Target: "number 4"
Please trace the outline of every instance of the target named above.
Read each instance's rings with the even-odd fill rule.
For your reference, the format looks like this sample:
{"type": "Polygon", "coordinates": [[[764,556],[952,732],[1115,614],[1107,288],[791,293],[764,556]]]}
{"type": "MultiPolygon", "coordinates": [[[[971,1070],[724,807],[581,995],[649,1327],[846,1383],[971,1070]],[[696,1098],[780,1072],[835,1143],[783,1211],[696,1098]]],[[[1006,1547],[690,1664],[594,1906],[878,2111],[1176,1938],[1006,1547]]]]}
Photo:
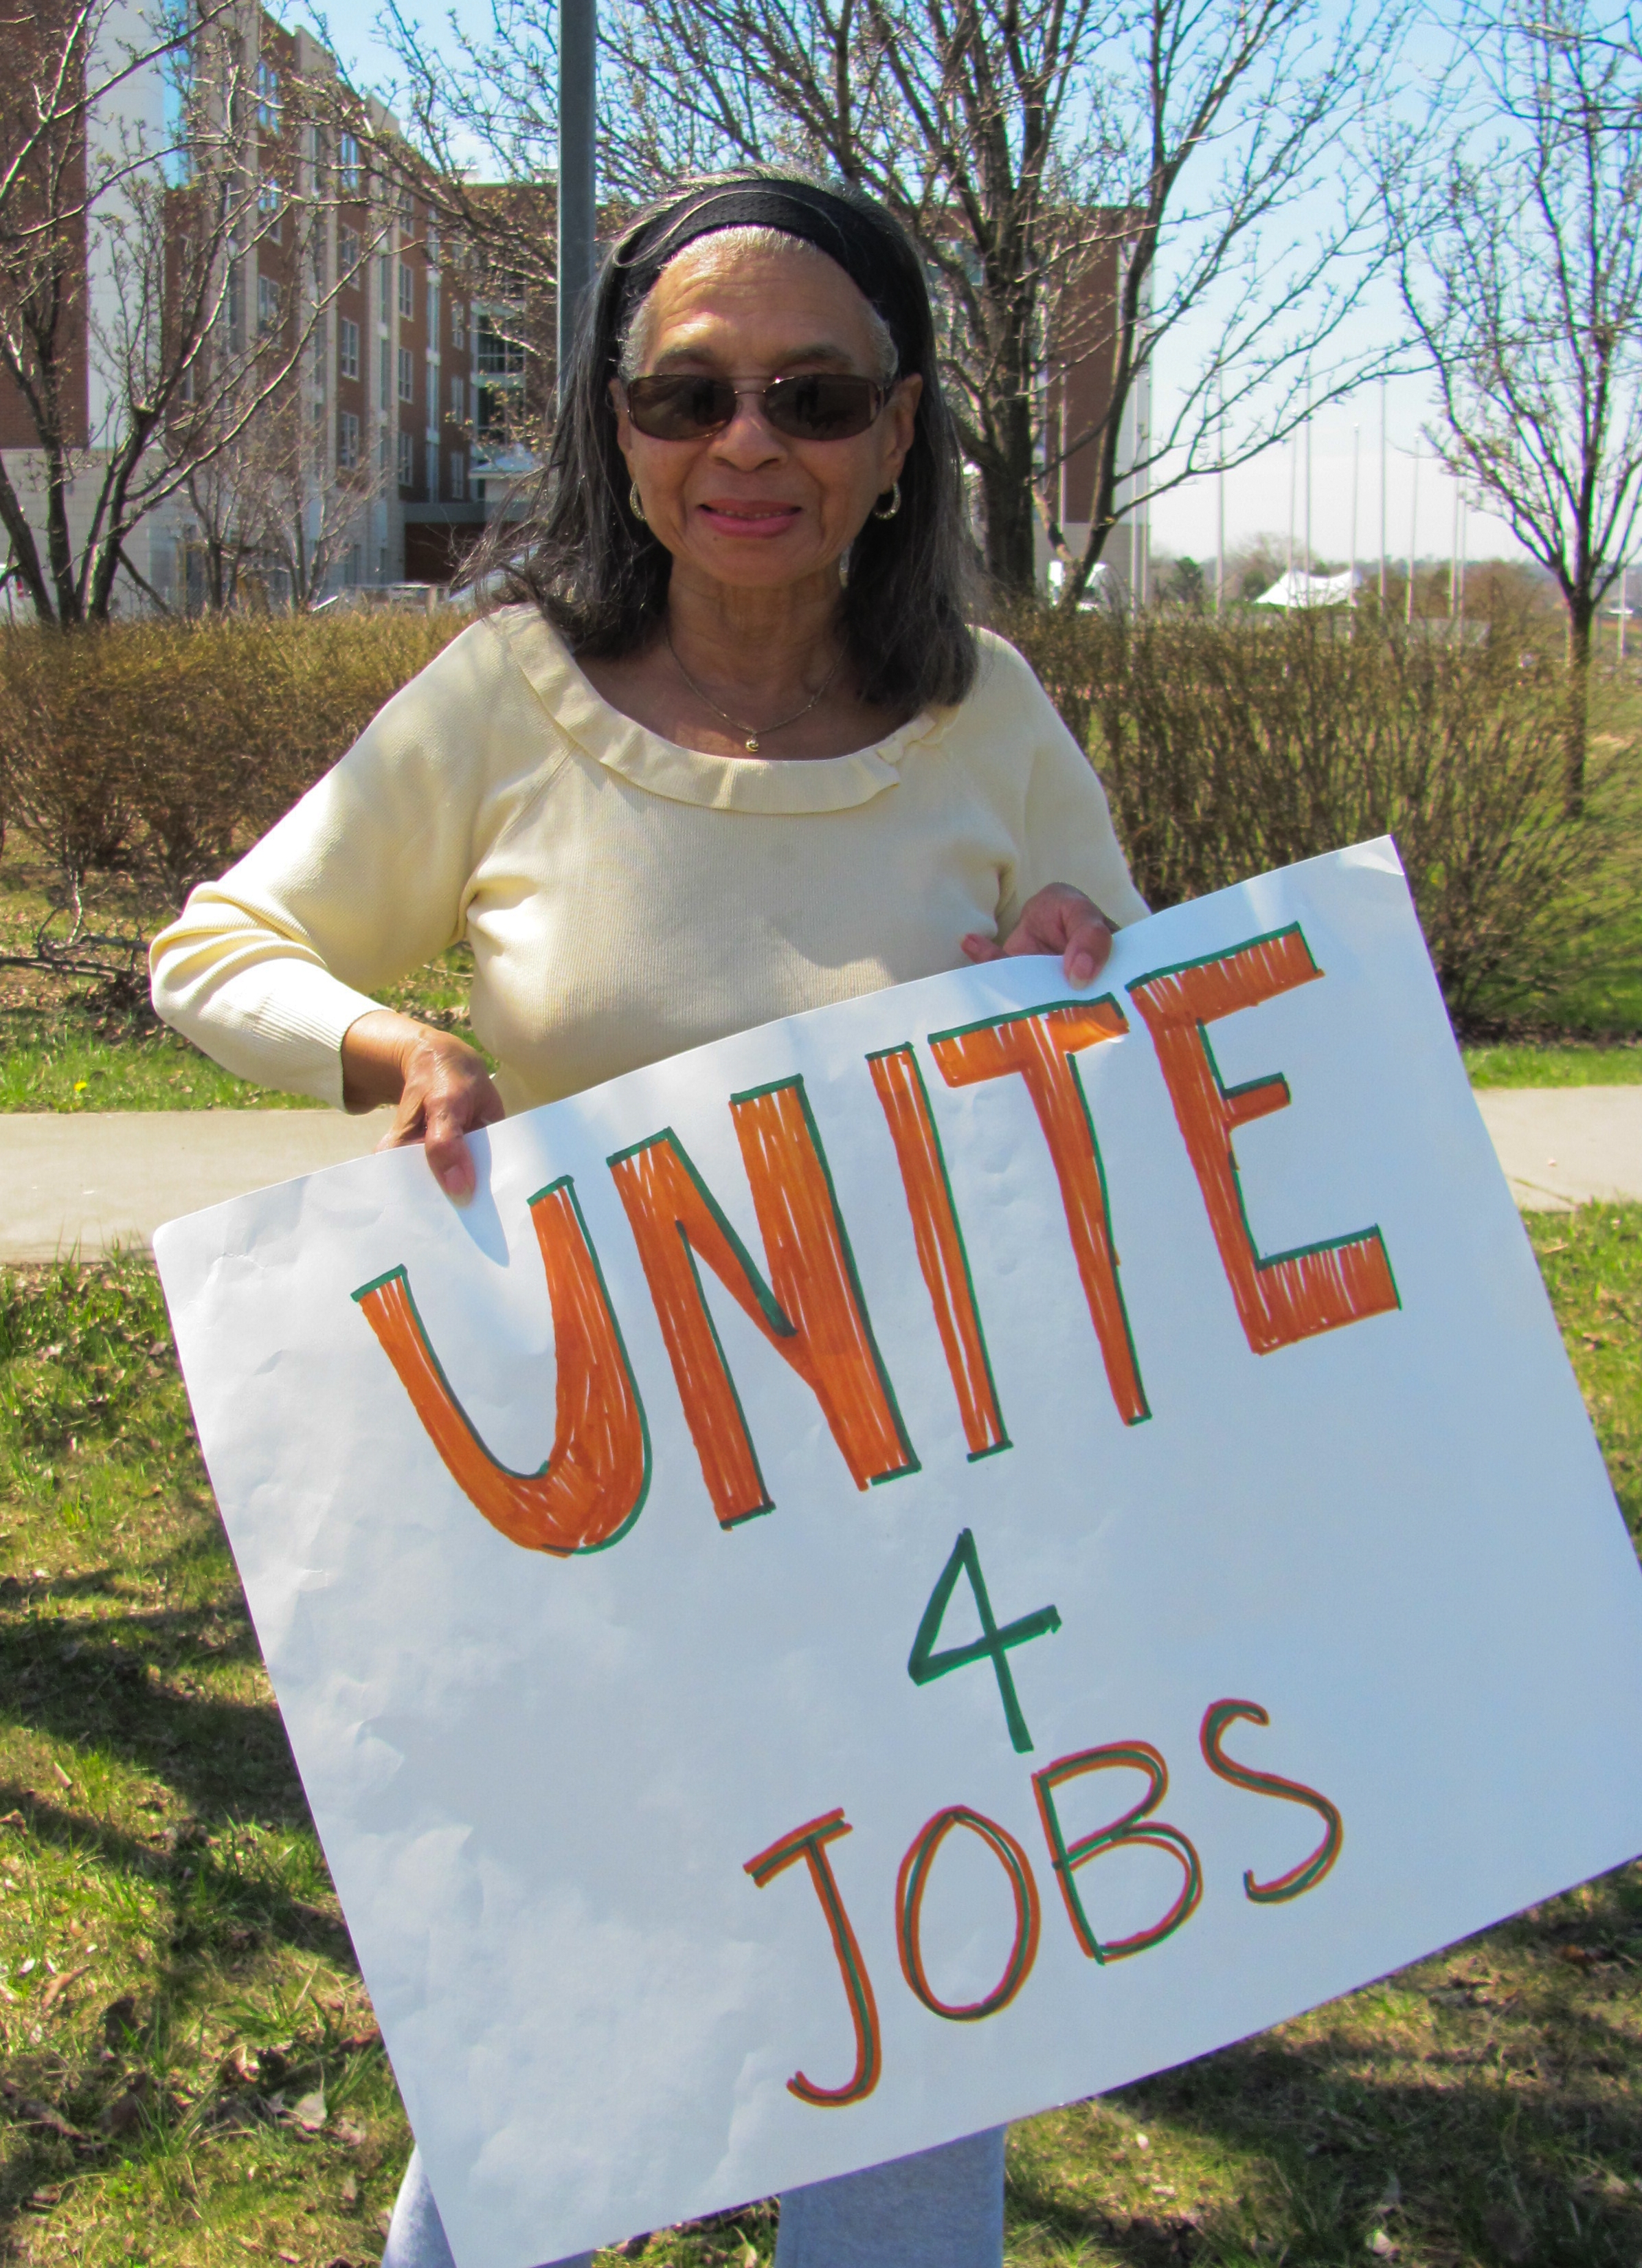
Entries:
{"type": "Polygon", "coordinates": [[[1043,1607],[998,1629],[994,1618],[971,1529],[965,1528],[960,1535],[924,1611],[908,1663],[908,1674],[917,1686],[927,1684],[954,1670],[990,1659],[994,1668],[1012,1745],[1017,1753],[1029,1753],[1033,1745],[1017,1697],[1007,1654],[1011,1649],[1060,1629],[1061,1619],[1055,1606],[1043,1607]],[[982,1627],[983,1637],[968,1644],[935,1651],[944,1617],[961,1574],[967,1572],[982,1627]]]}

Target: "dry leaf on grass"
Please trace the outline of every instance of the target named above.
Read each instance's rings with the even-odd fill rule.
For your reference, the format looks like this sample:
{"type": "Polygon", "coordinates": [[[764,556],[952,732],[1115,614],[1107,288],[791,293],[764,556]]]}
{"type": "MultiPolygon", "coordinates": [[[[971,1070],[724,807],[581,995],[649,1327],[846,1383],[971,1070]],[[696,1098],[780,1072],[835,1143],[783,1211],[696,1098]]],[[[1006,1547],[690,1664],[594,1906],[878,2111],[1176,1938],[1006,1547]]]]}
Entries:
{"type": "Polygon", "coordinates": [[[87,1973],[92,1965],[89,1960],[55,1977],[45,1991],[41,1999],[41,2012],[49,2010],[71,1984],[87,1973]]]}

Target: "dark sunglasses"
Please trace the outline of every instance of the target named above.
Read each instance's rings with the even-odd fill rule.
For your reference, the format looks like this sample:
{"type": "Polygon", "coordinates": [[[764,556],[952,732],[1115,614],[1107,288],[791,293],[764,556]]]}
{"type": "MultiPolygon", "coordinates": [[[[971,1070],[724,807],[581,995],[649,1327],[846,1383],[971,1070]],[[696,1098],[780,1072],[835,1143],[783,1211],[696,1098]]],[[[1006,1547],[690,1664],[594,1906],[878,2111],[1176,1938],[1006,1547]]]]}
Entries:
{"type": "Polygon", "coordinates": [[[870,379],[850,374],[807,373],[775,379],[761,386],[737,385],[732,379],[697,374],[655,375],[630,380],[625,388],[628,412],[636,429],[646,437],[662,440],[696,440],[724,430],[733,421],[739,397],[756,398],[771,429],[789,438],[805,441],[839,440],[861,435],[873,424],[887,398],[886,390],[870,379]]]}

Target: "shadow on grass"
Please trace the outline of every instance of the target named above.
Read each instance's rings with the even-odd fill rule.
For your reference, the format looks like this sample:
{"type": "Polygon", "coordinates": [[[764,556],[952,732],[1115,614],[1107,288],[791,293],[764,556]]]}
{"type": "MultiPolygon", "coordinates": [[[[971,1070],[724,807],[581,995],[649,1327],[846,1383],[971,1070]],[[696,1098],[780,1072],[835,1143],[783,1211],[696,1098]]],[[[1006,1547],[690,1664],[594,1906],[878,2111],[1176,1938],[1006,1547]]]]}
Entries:
{"type": "Polygon", "coordinates": [[[1642,1883],[1632,1867],[1471,1940],[1449,1955],[1274,2034],[1267,2034],[1018,2129],[1011,2161],[1011,2214],[1022,2258],[1154,2268],[1182,2258],[1224,2265],[1281,2259],[1298,2268],[1398,2257],[1424,2268],[1632,2268],[1642,2250],[1642,2056],[1634,1982],[1642,1946],[1642,1883]],[[1152,2145],[1143,2159],[1132,2146],[1142,2129],[1152,2145]],[[1163,2198],[1144,2196],[1141,2168],[1163,2198]]]}
{"type": "MultiPolygon", "coordinates": [[[[222,1616],[211,1608],[181,1607],[106,1614],[92,1624],[23,1618],[0,1624],[0,1688],[19,1727],[112,1757],[172,1787],[202,1823],[252,1820],[269,1826],[304,1827],[308,1817],[282,1723],[274,1705],[184,1696],[166,1681],[226,1665],[248,1666],[258,1660],[254,1639],[242,1612],[222,1616]]],[[[114,1595],[113,1576],[99,1570],[50,1587],[58,1596],[114,1595]]]]}

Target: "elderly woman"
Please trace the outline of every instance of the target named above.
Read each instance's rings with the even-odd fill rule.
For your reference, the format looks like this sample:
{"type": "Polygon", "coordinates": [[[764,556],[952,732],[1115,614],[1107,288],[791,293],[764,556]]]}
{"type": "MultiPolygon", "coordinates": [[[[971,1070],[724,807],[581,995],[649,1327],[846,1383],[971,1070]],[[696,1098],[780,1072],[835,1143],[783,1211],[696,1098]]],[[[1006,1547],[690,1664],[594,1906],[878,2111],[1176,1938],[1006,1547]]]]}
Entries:
{"type": "MultiPolygon", "coordinates": [[[[696,184],[649,212],[609,254],[578,346],[535,517],[510,529],[511,601],[476,622],[389,703],[330,774],[220,882],[200,888],[153,950],[154,1000],[162,1016],[240,1075],[358,1109],[393,1105],[387,1144],[422,1144],[443,1189],[460,1204],[475,1187],[465,1134],[503,1116],[760,1022],[1003,954],[1057,953],[1074,987],[1099,973],[1114,924],[1141,916],[1098,781],[1022,659],[967,621],[968,534],[954,433],[939,390],[931,313],[919,261],[898,228],[870,202],[799,179],[752,174],[696,184]],[[461,939],[473,948],[472,1027],[499,1070],[459,1039],[378,1006],[371,995],[461,939]]],[[[998,2268],[1002,2247],[1002,2138],[994,2132],[788,2196],[781,2216],[779,2268],[998,2268]]],[[[410,2161],[383,2268],[441,2268],[450,2258],[419,2159],[410,2161]]]]}

